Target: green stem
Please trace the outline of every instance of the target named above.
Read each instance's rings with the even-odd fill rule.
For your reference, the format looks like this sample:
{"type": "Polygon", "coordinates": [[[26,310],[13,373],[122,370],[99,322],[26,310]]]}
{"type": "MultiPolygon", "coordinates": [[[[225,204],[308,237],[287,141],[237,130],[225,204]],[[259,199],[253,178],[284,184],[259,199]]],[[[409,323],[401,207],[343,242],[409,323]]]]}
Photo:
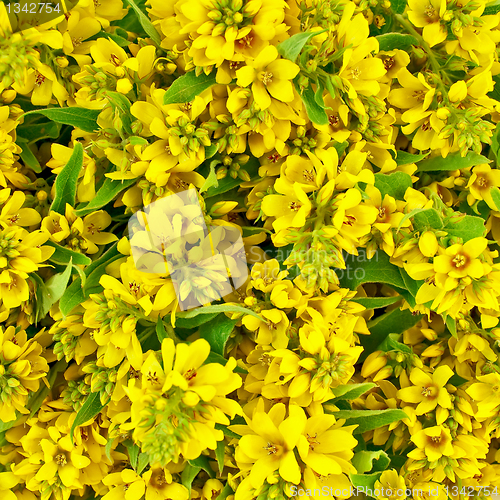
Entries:
{"type": "MultiPolygon", "coordinates": [[[[439,62],[436,58],[431,47],[429,45],[424,39],[421,34],[418,33],[408,20],[407,20],[400,14],[396,14],[394,17],[407,31],[417,39],[422,47],[425,51],[427,55],[428,60],[432,69],[434,73],[439,79],[438,85],[441,89],[443,91],[443,95],[447,95],[446,88],[441,79],[442,70],[441,66],[439,62]]],[[[448,85],[452,83],[447,81],[448,85]]]]}

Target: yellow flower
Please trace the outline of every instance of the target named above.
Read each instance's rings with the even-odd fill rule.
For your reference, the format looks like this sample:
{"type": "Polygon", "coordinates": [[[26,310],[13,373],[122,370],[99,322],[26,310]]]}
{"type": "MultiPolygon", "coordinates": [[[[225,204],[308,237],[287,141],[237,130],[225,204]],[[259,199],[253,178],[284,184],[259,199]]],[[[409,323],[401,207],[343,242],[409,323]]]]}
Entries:
{"type": "Polygon", "coordinates": [[[244,434],[238,443],[235,454],[236,461],[241,470],[250,472],[249,478],[251,486],[255,488],[261,487],[268,476],[277,470],[284,480],[298,485],[301,479],[301,470],[296,458],[294,451],[304,437],[303,433],[306,425],[307,419],[303,409],[295,405],[288,406],[289,416],[285,418],[286,408],[284,404],[280,403],[271,408],[269,412],[264,412],[262,407],[258,406],[251,418],[245,417],[248,426],[232,426],[235,432],[244,434]]]}
{"type": "Polygon", "coordinates": [[[91,464],[91,460],[83,454],[83,446],[73,446],[69,435],[62,435],[55,426],[48,429],[50,439],[41,439],[40,444],[43,451],[43,459],[44,463],[37,473],[35,479],[39,481],[51,481],[55,476],[59,477],[64,486],[71,489],[83,488],[83,486],[80,481],[80,471],[91,464]]]}
{"type": "Polygon", "coordinates": [[[291,82],[297,75],[300,69],[296,64],[286,59],[278,59],[278,52],[275,46],[269,45],[252,61],[247,61],[246,66],[236,71],[237,83],[240,87],[246,87],[252,84],[252,94],[257,104],[261,110],[267,109],[271,104],[271,96],[276,99],[283,102],[291,102],[294,98],[294,89],[291,82]]]}
{"type": "Polygon", "coordinates": [[[22,330],[17,333],[15,327],[11,326],[5,329],[0,329],[0,353],[2,361],[0,365],[0,421],[7,422],[16,420],[16,410],[24,414],[29,413],[26,407],[29,395],[38,390],[41,378],[45,377],[49,369],[46,359],[42,355],[42,347],[35,339],[28,340],[26,332],[22,330]]]}
{"type": "Polygon", "coordinates": [[[358,443],[352,434],[354,427],[343,427],[339,425],[333,415],[321,414],[310,416],[307,421],[297,446],[300,456],[304,463],[308,466],[317,474],[322,476],[348,474],[356,473],[356,469],[350,462],[354,454],[352,450],[358,443]]]}
{"type": "Polygon", "coordinates": [[[310,212],[312,205],[307,195],[299,184],[295,184],[291,185],[285,181],[280,182],[279,178],[275,185],[276,191],[282,194],[270,195],[266,196],[262,202],[262,210],[266,215],[276,217],[276,219],[273,223],[273,228],[278,231],[291,227],[298,228],[303,227],[310,212]]]}
{"type": "Polygon", "coordinates": [[[500,207],[497,207],[493,200],[490,192],[491,188],[500,186],[500,171],[493,169],[488,165],[480,165],[472,168],[472,174],[466,187],[469,191],[467,198],[469,205],[473,205],[476,200],[484,200],[488,205],[491,210],[498,211],[500,207]]]}
{"type": "Polygon", "coordinates": [[[422,457],[423,453],[430,463],[438,460],[443,456],[452,457],[455,452],[452,442],[451,434],[449,429],[440,425],[423,429],[412,436],[411,440],[416,444],[418,448],[407,455],[408,457],[418,459],[422,457]]]}
{"type": "Polygon", "coordinates": [[[283,311],[276,309],[267,310],[261,311],[262,319],[260,320],[250,315],[244,315],[242,322],[245,327],[252,331],[258,330],[256,341],[259,344],[269,345],[269,344],[278,349],[287,347],[289,339],[287,333],[289,324],[289,320],[283,311]]]}
{"type": "Polygon", "coordinates": [[[410,375],[410,380],[415,385],[398,390],[398,397],[404,401],[418,405],[415,410],[417,415],[422,415],[430,412],[438,406],[449,409],[453,407],[449,394],[445,386],[454,373],[447,365],[442,365],[435,370],[432,376],[426,373],[419,368],[414,368],[410,375]]]}
{"type": "Polygon", "coordinates": [[[397,471],[394,469],[383,471],[379,479],[375,482],[374,489],[378,489],[382,493],[376,497],[380,500],[405,500],[407,497],[405,493],[407,488],[405,478],[399,475],[397,471]]]}
{"type": "Polygon", "coordinates": [[[146,483],[146,489],[145,500],[163,500],[167,498],[171,498],[177,500],[189,500],[189,492],[185,486],[173,481],[172,475],[167,468],[151,468],[143,474],[142,477],[146,483]]]}
{"type": "Polygon", "coordinates": [[[423,28],[422,34],[424,39],[431,47],[444,41],[447,35],[447,28],[441,21],[446,9],[446,0],[408,0],[408,5],[410,9],[407,14],[409,19],[413,25],[419,28],[423,28]]]}
{"type": "Polygon", "coordinates": [[[475,401],[478,407],[478,412],[475,417],[482,420],[497,414],[500,403],[500,375],[497,373],[491,373],[489,374],[477,376],[478,382],[474,383],[465,390],[475,401]]]}
{"type": "Polygon", "coordinates": [[[145,480],[132,469],[125,469],[120,472],[111,473],[102,480],[103,484],[110,487],[110,491],[102,497],[105,500],[138,500],[143,497],[146,490],[145,480]]]}

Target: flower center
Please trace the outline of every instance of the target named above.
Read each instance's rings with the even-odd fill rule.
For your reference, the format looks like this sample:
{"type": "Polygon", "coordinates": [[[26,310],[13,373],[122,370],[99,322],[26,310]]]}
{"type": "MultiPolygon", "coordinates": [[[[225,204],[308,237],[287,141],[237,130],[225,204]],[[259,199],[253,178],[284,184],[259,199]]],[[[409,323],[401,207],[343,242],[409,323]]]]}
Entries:
{"type": "Polygon", "coordinates": [[[273,78],[273,74],[270,72],[263,72],[262,77],[261,75],[261,80],[264,85],[267,85],[271,83],[273,78]]]}
{"type": "Polygon", "coordinates": [[[67,464],[67,460],[65,455],[63,454],[59,454],[55,456],[55,461],[57,465],[65,465],[67,464]]]}
{"type": "Polygon", "coordinates": [[[456,268],[458,268],[463,267],[466,263],[466,258],[465,256],[461,254],[457,254],[452,260],[453,263],[456,268]]]}

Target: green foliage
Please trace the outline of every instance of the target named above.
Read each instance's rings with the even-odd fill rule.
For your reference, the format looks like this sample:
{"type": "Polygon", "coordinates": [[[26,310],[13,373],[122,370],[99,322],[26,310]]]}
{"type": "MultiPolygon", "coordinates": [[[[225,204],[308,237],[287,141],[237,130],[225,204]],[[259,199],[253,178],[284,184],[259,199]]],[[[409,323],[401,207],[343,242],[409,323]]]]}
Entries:
{"type": "Polygon", "coordinates": [[[204,72],[198,75],[197,76],[193,70],[176,79],[164,95],[164,104],[183,103],[192,101],[195,97],[216,83],[214,72],[207,76],[204,72]]]}
{"type": "Polygon", "coordinates": [[[50,209],[64,215],[65,211],[66,205],[74,206],[75,202],[79,173],[83,166],[83,147],[81,143],[76,143],[70,158],[68,162],[56,178],[55,185],[55,196],[50,209]]]}
{"type": "Polygon", "coordinates": [[[40,114],[57,123],[68,125],[78,128],[85,132],[93,132],[98,130],[97,119],[100,113],[100,110],[94,110],[76,107],[70,107],[66,108],[53,108],[33,110],[24,114],[24,117],[34,114],[40,114]]]}

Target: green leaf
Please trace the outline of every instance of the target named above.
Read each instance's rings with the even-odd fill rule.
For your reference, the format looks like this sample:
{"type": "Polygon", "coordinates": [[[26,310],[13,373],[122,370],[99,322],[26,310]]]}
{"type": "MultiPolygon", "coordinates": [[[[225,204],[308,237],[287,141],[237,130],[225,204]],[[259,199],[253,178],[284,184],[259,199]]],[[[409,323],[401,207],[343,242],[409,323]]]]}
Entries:
{"type": "Polygon", "coordinates": [[[106,405],[101,404],[100,396],[100,392],[90,393],[85,402],[78,412],[71,428],[70,434],[72,443],[73,443],[73,439],[74,433],[75,428],[84,424],[88,422],[98,415],[106,405]]]}
{"type": "Polygon", "coordinates": [[[43,123],[39,123],[33,124],[31,123],[17,127],[16,132],[18,136],[23,138],[30,144],[43,140],[48,139],[57,139],[60,134],[61,125],[54,122],[45,122],[43,123]]]}
{"type": "Polygon", "coordinates": [[[500,10],[500,0],[495,0],[495,1],[487,3],[483,12],[482,16],[493,15],[497,14],[500,10]]]}
{"type": "Polygon", "coordinates": [[[158,318],[156,325],[156,329],[157,337],[160,343],[161,344],[164,339],[169,338],[169,336],[166,330],[165,325],[161,317],[159,315],[158,318]]]}
{"type": "Polygon", "coordinates": [[[38,160],[33,153],[30,148],[27,141],[21,137],[18,137],[16,143],[20,146],[22,150],[20,156],[25,165],[32,169],[36,173],[40,173],[42,170],[38,160]]]}
{"type": "Polygon", "coordinates": [[[310,120],[314,123],[320,125],[326,125],[328,122],[328,117],[325,111],[322,107],[318,105],[315,99],[315,94],[310,84],[302,93],[296,80],[295,85],[297,91],[301,97],[304,105],[306,109],[307,114],[310,120]]]}
{"type": "Polygon", "coordinates": [[[413,36],[408,34],[398,33],[388,33],[381,35],[375,37],[379,43],[379,51],[390,51],[394,49],[407,50],[413,45],[418,45],[419,43],[417,39],[413,36]]]}
{"type": "Polygon", "coordinates": [[[240,439],[241,437],[240,435],[230,430],[227,426],[222,424],[216,423],[215,426],[216,429],[221,430],[223,431],[224,435],[234,439],[240,439]]]}
{"type": "Polygon", "coordinates": [[[85,270],[85,274],[87,278],[83,287],[81,277],[76,278],[66,290],[60,302],[60,309],[64,317],[65,317],[76,307],[87,299],[90,293],[98,293],[102,288],[99,284],[100,277],[104,274],[107,266],[116,260],[123,257],[117,250],[117,243],[114,243],[100,258],[95,261],[91,262],[85,270]]]}
{"type": "Polygon", "coordinates": [[[428,171],[446,171],[462,169],[483,164],[486,164],[492,162],[488,158],[471,151],[470,150],[464,158],[458,153],[453,153],[444,158],[439,155],[435,157],[422,161],[417,165],[420,172],[428,171]]]}
{"type": "Polygon", "coordinates": [[[72,266],[71,258],[64,272],[53,275],[45,284],[42,280],[37,290],[37,293],[40,300],[37,300],[37,318],[41,319],[45,317],[51,308],[63,295],[67,287],[68,282],[71,276],[72,266]]]}
{"type": "MultiPolygon", "coordinates": [[[[18,420],[18,418],[15,418],[15,419],[8,422],[4,422],[0,420],[0,447],[2,447],[8,444],[9,443],[6,438],[5,436],[8,430],[12,428],[16,423],[18,420]]],[[[17,416],[20,413],[16,413],[17,416]]]]}
{"type": "Polygon", "coordinates": [[[134,0],[125,0],[132,8],[135,12],[138,19],[141,25],[145,32],[159,48],[161,44],[161,39],[160,35],[153,25],[150,20],[139,7],[134,0]]]}
{"type": "Polygon", "coordinates": [[[135,146],[136,145],[147,145],[149,144],[147,140],[144,138],[136,136],[132,136],[128,138],[130,144],[135,146]]]}
{"type": "Polygon", "coordinates": [[[75,211],[76,215],[79,217],[84,216],[97,210],[100,209],[112,201],[123,191],[136,183],[137,179],[131,179],[119,181],[106,178],[103,184],[98,191],[93,199],[85,206],[75,211]]]}
{"type": "Polygon", "coordinates": [[[352,459],[352,464],[355,466],[358,473],[362,474],[374,471],[381,471],[385,470],[390,463],[390,459],[386,452],[382,450],[372,451],[363,450],[356,453],[352,459]]]}
{"type": "Polygon", "coordinates": [[[116,437],[112,439],[108,439],[106,444],[105,447],[105,454],[107,458],[111,460],[111,454],[112,446],[117,439],[116,437]]]}
{"type": "Polygon", "coordinates": [[[394,333],[401,333],[417,324],[420,320],[422,316],[419,314],[414,315],[410,310],[406,309],[402,310],[398,308],[388,312],[368,323],[367,327],[370,331],[370,336],[360,336],[360,341],[364,349],[359,361],[364,360],[370,353],[374,352],[389,334],[394,333]]]}
{"type": "Polygon", "coordinates": [[[216,474],[210,465],[210,460],[208,459],[210,458],[205,455],[200,455],[197,459],[188,460],[189,464],[194,467],[198,467],[206,471],[209,476],[210,477],[214,479],[216,474]]]}
{"type": "Polygon", "coordinates": [[[407,4],[407,0],[391,0],[391,11],[396,14],[403,14],[405,10],[407,4]]]}
{"type": "Polygon", "coordinates": [[[433,208],[429,208],[418,212],[414,214],[413,219],[413,225],[414,229],[418,231],[423,232],[429,229],[442,229],[443,225],[442,219],[438,211],[433,208]]]}
{"type": "Polygon", "coordinates": [[[450,316],[446,316],[446,318],[445,322],[447,327],[449,331],[453,337],[458,338],[457,333],[456,319],[455,319],[450,316]]]}
{"type": "Polygon", "coordinates": [[[490,194],[497,209],[497,211],[500,211],[500,190],[498,187],[494,186],[495,187],[490,188],[490,194]]]}
{"type": "Polygon", "coordinates": [[[462,220],[456,222],[451,219],[447,221],[443,229],[448,233],[448,236],[455,236],[463,239],[464,243],[477,237],[483,237],[486,232],[485,222],[483,218],[466,215],[462,220]]]}
{"type": "Polygon", "coordinates": [[[218,316],[221,313],[211,313],[209,314],[201,314],[197,316],[190,318],[182,318],[176,317],[176,328],[190,329],[194,329],[218,316]]]}
{"type": "Polygon", "coordinates": [[[81,285],[81,279],[77,277],[66,290],[61,298],[60,307],[61,312],[65,319],[71,311],[76,307],[81,304],[85,301],[85,299],[81,285]]]}
{"type": "Polygon", "coordinates": [[[429,155],[428,154],[411,154],[404,151],[399,151],[398,149],[397,154],[396,159],[395,159],[398,166],[416,163],[422,160],[429,155]]]}
{"type": "Polygon", "coordinates": [[[200,94],[205,90],[216,84],[215,72],[213,72],[209,75],[202,73],[197,76],[193,70],[175,80],[164,95],[164,104],[183,103],[192,101],[196,96],[200,94]]]}
{"type": "Polygon", "coordinates": [[[188,490],[189,494],[191,494],[192,483],[195,478],[202,468],[200,467],[194,466],[189,463],[189,460],[188,463],[183,470],[181,474],[181,482],[188,490]]]}
{"type": "Polygon", "coordinates": [[[278,52],[281,56],[294,62],[297,58],[305,44],[312,38],[318,35],[327,31],[326,29],[316,32],[305,32],[296,34],[285,40],[277,45],[278,52]]]}
{"type": "Polygon", "coordinates": [[[88,265],[92,262],[90,258],[85,255],[62,246],[49,240],[44,244],[55,248],[55,251],[52,255],[49,260],[54,263],[59,264],[65,265],[72,261],[76,265],[88,265]]]}
{"type": "Polygon", "coordinates": [[[380,174],[382,173],[375,174],[375,187],[381,192],[382,200],[386,194],[387,194],[397,199],[403,200],[406,190],[413,186],[412,180],[410,175],[404,172],[395,172],[390,174],[380,174]]]}
{"type": "Polygon", "coordinates": [[[127,440],[123,442],[123,444],[126,448],[128,452],[131,466],[136,470],[137,469],[139,453],[140,451],[140,447],[136,444],[130,440],[127,440]]]}
{"type": "Polygon", "coordinates": [[[56,108],[52,108],[29,111],[22,116],[26,116],[36,114],[42,114],[54,122],[73,126],[80,129],[85,132],[96,132],[99,128],[97,120],[101,110],[94,110],[78,107],[56,108]]]}
{"type": "Polygon", "coordinates": [[[192,318],[201,314],[208,314],[224,312],[242,313],[245,314],[250,315],[262,320],[262,317],[257,313],[250,309],[234,304],[215,304],[217,305],[212,305],[200,307],[187,311],[176,314],[176,318],[192,318]]]}
{"type": "Polygon", "coordinates": [[[69,161],[57,176],[54,184],[55,188],[55,195],[50,209],[64,215],[66,204],[74,206],[75,202],[79,174],[83,164],[83,147],[81,143],[77,142],[75,145],[69,161]]]}
{"type": "Polygon", "coordinates": [[[363,297],[348,299],[352,302],[360,304],[369,310],[374,309],[383,308],[387,306],[395,303],[403,299],[401,296],[396,296],[392,297],[363,297]]]}
{"type": "Polygon", "coordinates": [[[233,330],[235,325],[238,321],[238,319],[231,319],[222,313],[209,322],[202,324],[199,331],[201,337],[208,341],[211,347],[211,350],[223,356],[224,354],[225,346],[233,330]]]}
{"type": "Polygon", "coordinates": [[[349,476],[353,486],[356,490],[357,496],[362,492],[366,495],[375,498],[373,492],[376,488],[374,486],[376,482],[380,477],[382,473],[381,472],[377,472],[372,474],[350,474],[349,476]]]}
{"type": "Polygon", "coordinates": [[[327,411],[335,416],[337,420],[342,419],[346,419],[345,426],[354,425],[359,425],[354,431],[353,434],[359,434],[382,427],[396,421],[401,420],[408,417],[403,410],[397,409],[385,409],[383,410],[349,410],[327,411]]]}
{"type": "Polygon", "coordinates": [[[219,470],[219,474],[223,474],[222,473],[224,467],[225,449],[225,444],[224,440],[217,442],[217,446],[215,452],[219,470]]]}
{"type": "Polygon", "coordinates": [[[138,458],[137,473],[139,475],[143,472],[145,468],[149,463],[149,457],[147,453],[140,453],[138,458]]]}
{"type": "Polygon", "coordinates": [[[350,384],[342,385],[332,389],[332,391],[335,397],[334,399],[335,401],[344,400],[351,401],[356,399],[370,390],[375,387],[376,387],[376,383],[360,383],[358,384],[350,384]]]}
{"type": "Polygon", "coordinates": [[[358,286],[364,283],[384,283],[401,288],[405,288],[404,282],[399,272],[399,268],[391,263],[386,253],[380,250],[376,252],[372,259],[368,260],[364,249],[359,249],[359,256],[349,255],[345,258],[346,269],[340,269],[336,270],[341,287],[356,290],[358,286]]]}
{"type": "Polygon", "coordinates": [[[218,186],[218,182],[217,175],[215,169],[216,166],[220,164],[220,160],[215,160],[211,162],[210,163],[210,171],[203,185],[200,189],[200,193],[202,193],[206,191],[210,188],[217,188],[218,186]]]}
{"type": "Polygon", "coordinates": [[[216,499],[217,500],[226,500],[228,496],[232,495],[234,492],[230,485],[227,482],[226,484],[216,499]]]}

